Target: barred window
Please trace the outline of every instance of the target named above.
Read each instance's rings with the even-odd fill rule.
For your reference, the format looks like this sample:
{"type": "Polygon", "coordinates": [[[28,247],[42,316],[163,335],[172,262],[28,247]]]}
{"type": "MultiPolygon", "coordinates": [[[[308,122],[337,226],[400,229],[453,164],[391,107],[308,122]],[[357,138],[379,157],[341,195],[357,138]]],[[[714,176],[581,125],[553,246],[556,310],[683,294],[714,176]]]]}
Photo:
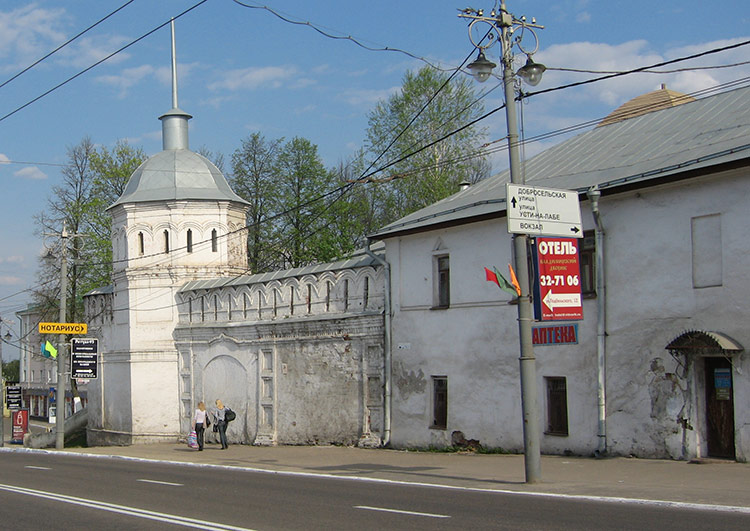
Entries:
{"type": "Polygon", "coordinates": [[[546,377],[547,399],[547,428],[546,433],[557,435],[568,435],[567,390],[566,377],[546,377]]]}
{"type": "Polygon", "coordinates": [[[448,399],[448,393],[447,376],[432,376],[433,388],[433,411],[431,428],[440,429],[446,429],[447,425],[448,399]]]}

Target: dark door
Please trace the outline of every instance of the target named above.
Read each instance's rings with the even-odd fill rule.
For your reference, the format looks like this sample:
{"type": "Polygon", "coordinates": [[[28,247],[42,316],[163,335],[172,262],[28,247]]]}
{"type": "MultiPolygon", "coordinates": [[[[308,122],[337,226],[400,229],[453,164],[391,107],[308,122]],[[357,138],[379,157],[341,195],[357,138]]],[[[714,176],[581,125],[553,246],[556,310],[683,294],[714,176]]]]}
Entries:
{"type": "Polygon", "coordinates": [[[732,373],[732,366],[730,361],[723,357],[705,357],[705,388],[706,394],[707,436],[708,456],[735,459],[733,390],[732,373]]]}

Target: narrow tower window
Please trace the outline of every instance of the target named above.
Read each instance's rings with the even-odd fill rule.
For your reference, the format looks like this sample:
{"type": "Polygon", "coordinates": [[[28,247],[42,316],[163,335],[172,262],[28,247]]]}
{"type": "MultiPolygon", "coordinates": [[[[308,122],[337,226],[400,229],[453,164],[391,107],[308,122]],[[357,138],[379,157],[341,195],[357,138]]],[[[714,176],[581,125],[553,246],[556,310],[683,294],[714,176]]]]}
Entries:
{"type": "Polygon", "coordinates": [[[213,228],[211,235],[211,248],[212,252],[217,252],[218,250],[218,237],[217,230],[213,228]]]}
{"type": "Polygon", "coordinates": [[[168,230],[164,230],[164,251],[165,253],[169,253],[170,249],[169,240],[169,234],[168,230]]]}
{"type": "Polygon", "coordinates": [[[143,255],[145,251],[144,236],[143,232],[139,232],[138,235],[138,247],[139,255],[143,255]]]}
{"type": "Polygon", "coordinates": [[[188,228],[187,233],[187,251],[188,253],[192,253],[193,249],[193,241],[192,230],[188,228]]]}

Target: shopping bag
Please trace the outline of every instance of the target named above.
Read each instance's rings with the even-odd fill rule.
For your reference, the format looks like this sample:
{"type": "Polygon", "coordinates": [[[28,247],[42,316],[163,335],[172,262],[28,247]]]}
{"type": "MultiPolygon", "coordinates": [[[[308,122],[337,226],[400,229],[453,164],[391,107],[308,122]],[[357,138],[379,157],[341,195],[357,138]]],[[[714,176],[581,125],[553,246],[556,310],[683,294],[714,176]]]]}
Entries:
{"type": "Polygon", "coordinates": [[[194,430],[192,431],[191,431],[188,437],[187,442],[188,446],[193,449],[198,448],[197,437],[196,431],[194,430]]]}

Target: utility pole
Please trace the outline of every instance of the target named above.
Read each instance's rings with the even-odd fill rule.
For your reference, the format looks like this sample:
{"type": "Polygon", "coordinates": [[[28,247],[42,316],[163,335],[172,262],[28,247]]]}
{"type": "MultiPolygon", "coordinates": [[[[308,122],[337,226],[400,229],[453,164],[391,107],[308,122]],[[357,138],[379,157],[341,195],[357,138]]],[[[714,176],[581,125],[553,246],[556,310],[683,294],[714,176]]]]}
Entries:
{"type": "MultiPolygon", "coordinates": [[[[4,447],[4,421],[5,399],[5,381],[3,377],[2,339],[0,340],[0,447],[4,447]]],[[[0,317],[0,323],[3,321],[0,317]]]]}
{"type": "MultiPolygon", "coordinates": [[[[56,450],[64,449],[64,436],[65,406],[66,386],[65,382],[66,366],[65,333],[60,333],[58,341],[57,372],[56,422],[56,450]]],[[[63,228],[60,235],[61,239],[60,299],[59,318],[60,323],[66,323],[67,289],[67,240],[68,236],[65,223],[63,221],[63,228]]]]}

